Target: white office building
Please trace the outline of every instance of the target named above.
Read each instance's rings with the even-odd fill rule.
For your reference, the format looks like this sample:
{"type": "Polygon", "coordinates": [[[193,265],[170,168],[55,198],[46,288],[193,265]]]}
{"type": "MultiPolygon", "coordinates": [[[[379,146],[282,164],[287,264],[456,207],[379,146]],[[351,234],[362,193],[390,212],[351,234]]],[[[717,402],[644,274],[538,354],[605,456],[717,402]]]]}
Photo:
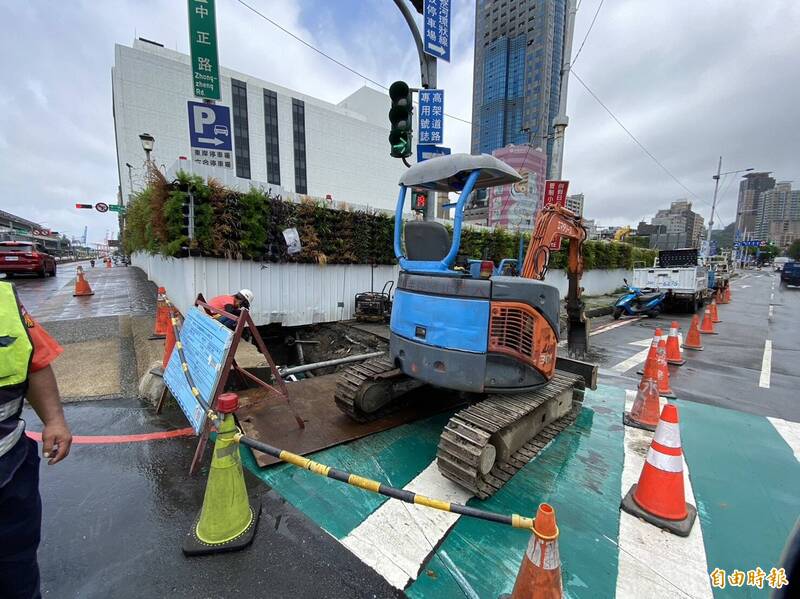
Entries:
{"type": "Polygon", "coordinates": [[[139,136],[149,132],[155,139],[151,160],[164,171],[172,174],[177,166],[217,178],[230,187],[247,190],[251,185],[272,188],[273,193],[307,195],[357,205],[394,209],[399,179],[405,168],[401,161],[389,156],[388,129],[389,97],[383,93],[364,86],[336,104],[332,104],[242,73],[222,68],[220,74],[222,100],[216,103],[230,108],[231,128],[216,127],[213,135],[230,135],[231,151],[201,150],[190,146],[189,102],[201,102],[193,94],[190,56],[138,38],[132,46],[116,45],[112,81],[114,119],[121,196],[127,201],[131,192],[142,186],[145,156],[139,136]]]}

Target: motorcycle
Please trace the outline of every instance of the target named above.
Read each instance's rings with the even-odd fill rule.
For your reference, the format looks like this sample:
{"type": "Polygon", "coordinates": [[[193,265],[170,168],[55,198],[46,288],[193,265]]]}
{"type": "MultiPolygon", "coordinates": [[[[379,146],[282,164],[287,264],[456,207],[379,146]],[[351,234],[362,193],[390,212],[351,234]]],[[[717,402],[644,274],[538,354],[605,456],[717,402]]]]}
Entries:
{"type": "Polygon", "coordinates": [[[628,291],[619,298],[614,305],[613,316],[615,320],[620,318],[623,314],[631,316],[644,314],[651,318],[657,317],[661,312],[663,308],[666,296],[666,292],[646,292],[639,288],[631,286],[626,279],[623,279],[628,291]]]}
{"type": "Polygon", "coordinates": [[[90,265],[93,269],[95,266],[95,261],[96,260],[92,259],[90,261],[90,265]]]}

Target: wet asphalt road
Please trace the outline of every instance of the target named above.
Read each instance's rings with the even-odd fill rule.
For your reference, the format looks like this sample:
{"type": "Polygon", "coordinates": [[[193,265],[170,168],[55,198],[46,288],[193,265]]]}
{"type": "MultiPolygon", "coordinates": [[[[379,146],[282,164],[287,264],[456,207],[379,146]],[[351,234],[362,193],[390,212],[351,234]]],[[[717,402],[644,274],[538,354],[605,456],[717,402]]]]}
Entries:
{"type": "MultiPolygon", "coordinates": [[[[800,387],[800,288],[788,288],[781,286],[778,274],[765,269],[761,271],[746,271],[732,282],[732,302],[718,307],[721,323],[715,325],[718,335],[702,335],[703,351],[695,352],[684,350],[685,366],[669,366],[671,387],[679,398],[766,416],[773,416],[800,422],[800,401],[796,390],[800,387]],[[761,386],[766,339],[771,341],[772,353],[768,388],[761,386]]],[[[687,314],[663,314],[655,319],[646,318],[592,337],[594,344],[594,359],[600,366],[600,382],[634,389],[640,378],[635,367],[623,373],[614,370],[614,366],[645,348],[630,343],[651,339],[655,328],[660,326],[666,335],[673,319],[679,322],[683,336],[688,332],[691,316],[687,314]]]]}
{"type": "MultiPolygon", "coordinates": [[[[275,493],[248,476],[251,494],[262,498],[264,509],[253,547],[235,554],[188,559],[179,550],[202,502],[206,473],[191,478],[186,473],[194,448],[194,438],[170,440],[110,445],[76,445],[68,459],[58,466],[41,465],[44,524],[40,557],[43,594],[52,597],[225,597],[243,594],[255,597],[389,597],[399,595],[385,581],[275,493]]],[[[775,274],[751,271],[733,283],[733,303],[720,307],[719,335],[702,337],[706,350],[687,355],[688,364],[672,370],[672,386],[680,398],[766,415],[800,421],[800,408],[796,399],[798,346],[800,289],[782,289],[775,274]],[[773,352],[769,388],[759,387],[765,340],[772,340],[773,352]]],[[[69,404],[64,408],[75,435],[127,434],[186,427],[182,414],[173,410],[159,417],[135,398],[69,404]]],[[[615,372],[612,367],[644,348],[629,343],[651,338],[654,327],[668,328],[673,315],[665,315],[655,320],[644,319],[592,337],[596,357],[601,367],[600,382],[634,388],[639,379],[635,367],[624,373],[615,372]]],[[[24,300],[34,309],[47,303],[46,290],[34,286],[58,285],[65,268],[57,279],[20,281],[24,300]]],[[[26,408],[29,430],[40,430],[36,416],[26,408]]],[[[689,315],[675,315],[685,333],[688,329],[689,315]]],[[[76,327],[90,326],[93,320],[74,321],[76,327]]]]}
{"type": "Polygon", "coordinates": [[[23,275],[16,275],[9,279],[6,275],[0,274],[0,278],[4,278],[14,284],[21,299],[28,311],[36,317],[38,309],[57,294],[63,287],[74,279],[77,265],[81,265],[87,272],[91,270],[88,260],[79,262],[58,264],[56,277],[39,278],[35,276],[23,275]]]}

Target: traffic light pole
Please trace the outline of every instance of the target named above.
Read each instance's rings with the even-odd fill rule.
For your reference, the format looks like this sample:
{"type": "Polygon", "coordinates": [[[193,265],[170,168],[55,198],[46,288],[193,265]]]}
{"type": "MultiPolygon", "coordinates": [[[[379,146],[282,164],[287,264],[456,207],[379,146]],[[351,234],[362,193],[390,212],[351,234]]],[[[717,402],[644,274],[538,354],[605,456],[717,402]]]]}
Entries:
{"type": "MultiPolygon", "coordinates": [[[[393,0],[404,17],[412,34],[418,52],[420,64],[420,77],[421,87],[427,89],[436,88],[437,84],[437,62],[436,58],[425,53],[421,35],[413,16],[405,0],[393,0]]],[[[427,202],[423,216],[424,220],[433,220],[436,216],[436,191],[429,191],[427,195],[427,202]]]]}
{"type": "Polygon", "coordinates": [[[562,65],[560,77],[559,110],[553,122],[554,138],[551,161],[549,167],[549,180],[561,180],[562,174],[565,130],[569,122],[566,112],[567,104],[567,94],[571,64],[571,57],[576,8],[576,0],[567,0],[567,14],[563,50],[562,65]]]}

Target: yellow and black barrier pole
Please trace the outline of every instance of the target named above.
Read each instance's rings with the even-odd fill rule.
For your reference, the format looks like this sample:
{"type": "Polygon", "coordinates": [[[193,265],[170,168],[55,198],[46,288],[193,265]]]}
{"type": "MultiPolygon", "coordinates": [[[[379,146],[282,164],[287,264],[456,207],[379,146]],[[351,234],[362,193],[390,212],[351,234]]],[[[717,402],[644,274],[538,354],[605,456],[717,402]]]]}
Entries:
{"type": "Polygon", "coordinates": [[[253,449],[314,473],[329,478],[366,490],[408,503],[424,506],[440,510],[511,526],[515,528],[533,530],[534,519],[516,514],[506,515],[470,507],[462,504],[448,502],[428,497],[406,490],[393,487],[376,481],[327,466],[304,457],[272,446],[238,433],[233,437],[239,442],[253,449]]]}

